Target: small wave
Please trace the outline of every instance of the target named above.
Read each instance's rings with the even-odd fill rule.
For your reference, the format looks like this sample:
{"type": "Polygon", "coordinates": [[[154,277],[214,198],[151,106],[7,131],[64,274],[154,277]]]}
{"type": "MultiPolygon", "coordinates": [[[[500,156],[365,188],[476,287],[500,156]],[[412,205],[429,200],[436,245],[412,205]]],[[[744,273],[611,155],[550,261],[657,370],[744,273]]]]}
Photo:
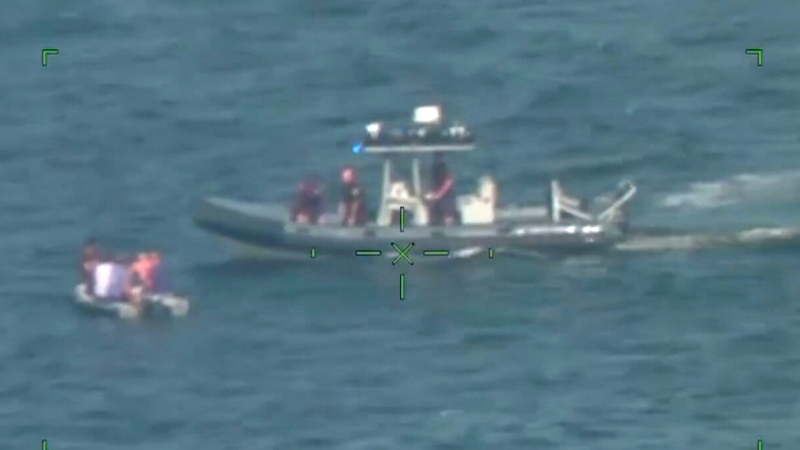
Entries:
{"type": "Polygon", "coordinates": [[[708,182],[697,182],[690,185],[688,191],[669,194],[660,202],[661,207],[672,208],[685,208],[710,209],[754,201],[776,203],[795,197],[800,190],[800,171],[767,174],[740,174],[727,179],[708,182]]]}
{"type": "Polygon", "coordinates": [[[800,228],[780,227],[775,228],[756,228],[740,232],[736,235],[738,239],[744,242],[756,242],[779,241],[786,241],[796,239],[800,237],[800,228]]]}
{"type": "Polygon", "coordinates": [[[619,251],[655,251],[678,250],[689,250],[732,247],[781,245],[800,244],[800,228],[786,227],[775,227],[771,228],[755,228],[729,233],[682,233],[654,235],[635,235],[614,247],[619,251]]]}
{"type": "Polygon", "coordinates": [[[643,251],[684,250],[696,248],[702,242],[702,238],[686,235],[688,236],[665,236],[643,237],[636,237],[618,244],[614,249],[622,251],[643,251]]]}

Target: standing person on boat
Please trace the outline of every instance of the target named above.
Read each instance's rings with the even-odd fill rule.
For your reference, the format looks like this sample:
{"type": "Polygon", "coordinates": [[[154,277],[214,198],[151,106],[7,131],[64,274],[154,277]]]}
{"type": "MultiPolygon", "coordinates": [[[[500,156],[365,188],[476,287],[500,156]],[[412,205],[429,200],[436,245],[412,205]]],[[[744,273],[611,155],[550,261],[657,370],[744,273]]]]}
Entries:
{"type": "Polygon", "coordinates": [[[87,291],[92,294],[96,299],[118,301],[125,299],[125,281],[127,274],[127,267],[118,260],[112,261],[105,261],[98,263],[94,270],[94,280],[93,291],[87,291]]]}
{"type": "Polygon", "coordinates": [[[437,226],[442,225],[452,225],[456,223],[457,213],[456,209],[455,178],[449,171],[441,153],[434,153],[434,160],[431,170],[431,179],[433,190],[426,195],[426,199],[430,202],[430,219],[431,225],[437,226]]]}
{"type": "Polygon", "coordinates": [[[342,187],[342,194],[339,206],[339,214],[341,218],[343,226],[363,226],[366,222],[366,210],[365,195],[362,187],[357,180],[357,175],[355,169],[351,167],[347,167],[341,171],[342,187]]]}
{"type": "Polygon", "coordinates": [[[316,224],[320,222],[324,209],[324,188],[319,178],[315,176],[311,176],[304,181],[299,187],[294,203],[291,216],[293,221],[299,223],[307,223],[316,224]]]}
{"type": "Polygon", "coordinates": [[[94,292],[95,269],[104,258],[100,249],[94,237],[88,237],[83,245],[81,263],[81,279],[86,288],[86,292],[90,295],[94,292]]]}

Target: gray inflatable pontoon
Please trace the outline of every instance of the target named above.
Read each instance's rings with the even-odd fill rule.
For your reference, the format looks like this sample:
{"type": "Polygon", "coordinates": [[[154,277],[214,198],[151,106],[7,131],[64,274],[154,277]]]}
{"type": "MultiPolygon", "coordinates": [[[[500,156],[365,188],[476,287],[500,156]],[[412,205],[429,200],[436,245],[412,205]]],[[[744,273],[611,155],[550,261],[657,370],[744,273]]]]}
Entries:
{"type": "Polygon", "coordinates": [[[85,284],[80,284],[75,287],[75,300],[78,305],[90,311],[106,315],[127,319],[133,319],[146,316],[159,315],[165,315],[176,317],[187,316],[189,309],[189,303],[188,299],[170,294],[152,294],[145,297],[143,309],[137,308],[129,302],[113,299],[99,299],[88,294],[85,284]]]}

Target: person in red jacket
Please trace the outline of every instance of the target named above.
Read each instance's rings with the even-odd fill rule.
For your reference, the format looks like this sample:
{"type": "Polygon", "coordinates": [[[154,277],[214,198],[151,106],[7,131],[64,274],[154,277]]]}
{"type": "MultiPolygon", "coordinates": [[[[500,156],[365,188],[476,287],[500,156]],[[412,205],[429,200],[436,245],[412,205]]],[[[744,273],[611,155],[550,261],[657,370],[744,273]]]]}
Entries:
{"type": "Polygon", "coordinates": [[[324,209],[324,187],[317,177],[313,176],[308,178],[299,186],[292,210],[291,217],[293,222],[317,224],[321,221],[324,209]]]}

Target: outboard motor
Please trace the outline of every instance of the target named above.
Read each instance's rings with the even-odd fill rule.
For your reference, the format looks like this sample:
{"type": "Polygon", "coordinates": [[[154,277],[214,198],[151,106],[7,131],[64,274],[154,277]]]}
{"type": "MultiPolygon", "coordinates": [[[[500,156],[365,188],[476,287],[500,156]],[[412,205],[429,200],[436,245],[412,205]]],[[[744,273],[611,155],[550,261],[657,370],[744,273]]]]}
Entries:
{"type": "Polygon", "coordinates": [[[630,193],[635,191],[635,187],[629,182],[624,182],[614,195],[614,202],[622,201],[614,216],[613,221],[624,234],[629,230],[628,198],[625,197],[630,193]]]}
{"type": "Polygon", "coordinates": [[[622,233],[627,233],[629,230],[629,220],[627,208],[621,208],[616,214],[612,223],[614,223],[622,233]]]}

